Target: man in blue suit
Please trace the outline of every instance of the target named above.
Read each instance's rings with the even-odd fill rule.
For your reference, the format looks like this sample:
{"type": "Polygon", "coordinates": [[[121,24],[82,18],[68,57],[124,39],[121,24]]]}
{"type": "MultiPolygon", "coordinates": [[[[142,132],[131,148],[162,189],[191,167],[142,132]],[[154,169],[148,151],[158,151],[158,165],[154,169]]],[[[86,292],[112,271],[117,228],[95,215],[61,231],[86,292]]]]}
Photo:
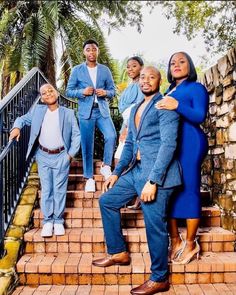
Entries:
{"type": "Polygon", "coordinates": [[[90,192],[95,192],[95,182],[93,178],[93,160],[94,136],[95,126],[97,126],[102,133],[104,137],[105,144],[104,149],[103,163],[100,171],[106,180],[111,174],[111,166],[116,140],[116,131],[110,115],[110,113],[108,101],[112,99],[115,95],[115,87],[111,73],[108,67],[97,62],[99,52],[98,43],[94,40],[86,40],[83,45],[83,52],[86,58],[86,62],[76,66],[72,70],[68,83],[66,93],[67,96],[73,98],[78,98],[79,104],[78,113],[80,130],[81,132],[81,141],[83,164],[83,173],[86,180],[85,191],[90,192]]]}
{"type": "Polygon", "coordinates": [[[75,156],[79,149],[80,145],[80,133],[76,117],[74,111],[58,105],[58,93],[52,85],[45,84],[40,88],[41,100],[45,105],[38,104],[34,107],[26,114],[17,118],[11,131],[9,139],[11,140],[15,138],[18,142],[20,135],[20,130],[26,125],[31,126],[29,145],[26,157],[27,158],[31,152],[33,147],[37,144],[36,158],[41,185],[41,208],[43,215],[43,228],[41,232],[41,237],[47,237],[52,236],[54,230],[54,235],[64,235],[65,233],[63,217],[65,206],[70,160],[75,156]]]}
{"type": "Polygon", "coordinates": [[[179,118],[178,113],[171,111],[161,111],[154,108],[155,103],[163,97],[159,92],[159,87],[161,76],[158,70],[153,67],[145,67],[141,72],[139,83],[142,91],[144,95],[144,99],[131,110],[128,130],[128,134],[120,160],[115,169],[112,176],[105,182],[104,187],[105,193],[101,196],[99,201],[107,247],[109,255],[106,257],[92,261],[94,266],[105,267],[117,264],[122,265],[130,263],[130,257],[127,251],[124,239],[122,233],[121,224],[120,209],[136,195],[140,197],[145,222],[147,239],[151,258],[151,274],[150,279],[138,287],[131,290],[131,294],[140,295],[149,295],[164,291],[169,289],[168,274],[168,243],[167,220],[167,208],[169,199],[175,187],[181,184],[180,168],[179,164],[175,158],[176,143],[178,130],[179,118]]]}

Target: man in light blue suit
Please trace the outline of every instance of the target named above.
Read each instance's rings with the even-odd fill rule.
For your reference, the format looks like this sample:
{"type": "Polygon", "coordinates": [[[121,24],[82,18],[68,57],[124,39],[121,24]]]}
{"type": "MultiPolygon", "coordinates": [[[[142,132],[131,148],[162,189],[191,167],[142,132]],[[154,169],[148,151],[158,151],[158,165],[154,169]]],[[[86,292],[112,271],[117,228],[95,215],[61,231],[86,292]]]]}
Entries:
{"type": "Polygon", "coordinates": [[[77,98],[79,103],[78,110],[79,123],[81,134],[81,141],[83,164],[83,173],[86,180],[85,191],[90,192],[96,191],[95,182],[93,178],[93,161],[94,139],[95,126],[97,126],[102,133],[104,137],[105,144],[104,149],[103,163],[100,172],[107,179],[111,174],[111,165],[116,142],[116,131],[110,115],[109,105],[108,101],[112,99],[115,95],[115,87],[111,73],[108,67],[97,62],[99,52],[98,43],[94,40],[91,39],[84,42],[83,47],[83,52],[86,58],[86,62],[76,66],[72,70],[67,86],[66,95],[71,98],[77,98]]]}
{"type": "Polygon", "coordinates": [[[121,228],[121,222],[120,209],[136,195],[140,197],[141,203],[146,229],[146,233],[151,259],[151,274],[150,279],[138,287],[131,290],[131,294],[138,295],[149,295],[164,291],[169,289],[168,274],[168,246],[167,213],[168,202],[175,187],[181,184],[180,166],[175,158],[175,154],[179,121],[179,115],[173,111],[161,111],[154,108],[155,103],[163,97],[158,93],[161,76],[159,71],[153,67],[145,67],[141,72],[139,81],[141,89],[144,95],[144,100],[134,106],[131,112],[129,123],[127,139],[119,161],[112,175],[104,184],[105,193],[100,197],[99,201],[108,252],[108,256],[100,259],[94,260],[93,265],[100,267],[105,267],[117,264],[122,265],[130,263],[130,257],[127,251],[121,228]]]}
{"type": "Polygon", "coordinates": [[[11,131],[9,139],[11,140],[15,138],[18,142],[20,135],[20,130],[26,125],[31,126],[30,137],[26,158],[29,156],[34,146],[37,146],[36,158],[41,185],[41,208],[43,215],[43,228],[40,236],[47,237],[52,236],[54,230],[55,235],[65,235],[63,213],[64,215],[70,161],[78,152],[80,145],[80,133],[76,117],[74,111],[58,105],[58,93],[52,85],[48,84],[44,84],[40,89],[41,99],[44,105],[36,105],[26,114],[17,118],[11,131]]]}

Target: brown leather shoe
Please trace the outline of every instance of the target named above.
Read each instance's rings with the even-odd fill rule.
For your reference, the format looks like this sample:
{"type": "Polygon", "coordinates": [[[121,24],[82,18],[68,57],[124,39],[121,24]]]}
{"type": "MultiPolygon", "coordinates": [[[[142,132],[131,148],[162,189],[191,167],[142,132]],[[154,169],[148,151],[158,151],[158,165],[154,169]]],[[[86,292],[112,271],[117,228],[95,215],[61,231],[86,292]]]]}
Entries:
{"type": "Polygon", "coordinates": [[[122,252],[115,254],[106,256],[106,257],[99,259],[94,260],[92,263],[95,266],[102,267],[106,267],[114,265],[129,265],[131,261],[130,256],[128,252],[122,252]]]}
{"type": "Polygon", "coordinates": [[[149,281],[143,282],[145,283],[137,287],[132,289],[131,292],[132,295],[150,295],[155,294],[161,292],[168,291],[169,289],[169,283],[168,281],[160,282],[155,282],[151,280],[147,280],[149,281]]]}

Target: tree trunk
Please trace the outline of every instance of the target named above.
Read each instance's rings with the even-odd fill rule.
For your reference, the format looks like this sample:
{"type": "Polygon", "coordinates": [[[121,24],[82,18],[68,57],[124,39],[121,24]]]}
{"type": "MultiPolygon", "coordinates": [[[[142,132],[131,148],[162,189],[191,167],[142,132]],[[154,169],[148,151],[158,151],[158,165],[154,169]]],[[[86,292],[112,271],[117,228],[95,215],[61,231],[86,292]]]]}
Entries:
{"type": "Polygon", "coordinates": [[[55,59],[53,42],[51,38],[49,38],[47,51],[47,55],[41,65],[40,68],[46,77],[52,85],[56,87],[56,78],[55,63],[55,59]]]}

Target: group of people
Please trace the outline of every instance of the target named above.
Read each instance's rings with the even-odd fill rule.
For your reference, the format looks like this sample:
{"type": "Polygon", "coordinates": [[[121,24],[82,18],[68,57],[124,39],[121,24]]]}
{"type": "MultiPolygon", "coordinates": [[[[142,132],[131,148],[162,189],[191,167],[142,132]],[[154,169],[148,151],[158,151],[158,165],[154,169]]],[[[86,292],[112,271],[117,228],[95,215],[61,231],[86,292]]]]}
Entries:
{"type": "Polygon", "coordinates": [[[104,136],[104,156],[101,171],[105,181],[99,202],[108,254],[103,258],[93,260],[93,265],[99,267],[130,264],[131,260],[122,233],[120,209],[134,199],[133,209],[142,207],[151,262],[151,277],[145,283],[131,290],[131,294],[148,295],[169,290],[168,273],[168,259],[173,263],[186,264],[199,255],[200,249],[196,237],[201,215],[200,183],[201,164],[208,150],[207,139],[200,126],[207,116],[209,98],[206,88],[198,82],[195,67],[189,55],[183,52],[178,52],[172,55],[169,62],[167,76],[170,85],[163,96],[159,91],[161,75],[158,69],[152,66],[145,66],[141,58],[137,56],[129,58],[127,62],[127,72],[131,82],[121,95],[119,101],[119,108],[123,121],[119,136],[119,144],[115,153],[116,133],[109,111],[109,100],[115,96],[115,87],[110,70],[104,65],[98,63],[99,46],[95,40],[87,40],[83,45],[83,52],[87,61],[73,68],[68,83],[66,93],[68,97],[78,99],[79,105],[77,122],[74,112],[58,104],[58,93],[52,85],[46,84],[40,88],[41,99],[44,104],[37,105],[26,114],[16,119],[10,134],[10,139],[19,139],[21,129],[26,125],[31,125],[30,141],[27,156],[36,144],[36,158],[41,184],[41,208],[44,217],[42,233],[42,237],[65,234],[63,215],[64,211],[70,162],[78,151],[81,143],[83,163],[83,173],[86,180],[85,191],[94,193],[96,186],[93,176],[93,159],[94,133],[96,125],[104,136]],[[178,219],[186,219],[186,237],[181,236],[178,227],[178,219]],[[112,172],[113,156],[115,160],[115,166],[112,172]],[[169,240],[171,246],[168,252],[169,240]]]}

